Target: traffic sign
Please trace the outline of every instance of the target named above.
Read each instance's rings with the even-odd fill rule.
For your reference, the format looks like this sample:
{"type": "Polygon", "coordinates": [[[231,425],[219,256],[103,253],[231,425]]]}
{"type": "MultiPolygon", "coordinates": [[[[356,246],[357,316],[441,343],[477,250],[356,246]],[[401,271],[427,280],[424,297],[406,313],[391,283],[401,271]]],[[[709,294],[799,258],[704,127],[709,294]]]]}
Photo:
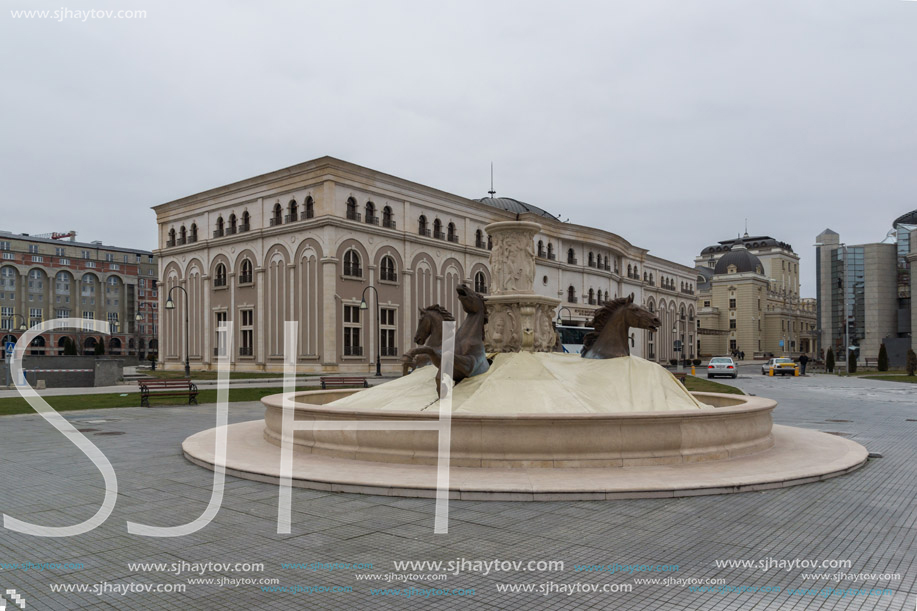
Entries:
{"type": "Polygon", "coordinates": [[[779,342],[779,346],[782,347],[784,346],[784,340],[780,340],[779,342]]]}
{"type": "Polygon", "coordinates": [[[682,348],[682,344],[681,340],[675,340],[674,343],[674,350],[679,352],[682,348]]]}
{"type": "Polygon", "coordinates": [[[9,342],[5,342],[5,353],[7,357],[11,357],[14,351],[15,346],[15,342],[11,342],[7,341],[9,342]]]}

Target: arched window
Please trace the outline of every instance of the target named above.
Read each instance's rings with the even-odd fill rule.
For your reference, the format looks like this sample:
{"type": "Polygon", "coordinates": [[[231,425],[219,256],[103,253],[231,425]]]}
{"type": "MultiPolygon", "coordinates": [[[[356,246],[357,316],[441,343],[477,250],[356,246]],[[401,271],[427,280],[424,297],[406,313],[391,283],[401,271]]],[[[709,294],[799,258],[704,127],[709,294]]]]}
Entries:
{"type": "Polygon", "coordinates": [[[61,295],[69,295],[71,288],[71,276],[68,272],[60,271],[55,275],[55,293],[61,295]]]}
{"type": "Polygon", "coordinates": [[[591,287],[588,292],[588,303],[591,305],[595,305],[596,303],[594,290],[591,287]]]}
{"type": "Polygon", "coordinates": [[[577,301],[576,296],[575,289],[572,285],[568,287],[567,296],[567,301],[570,303],[576,303],[577,301]]]}
{"type": "Polygon", "coordinates": [[[351,197],[347,199],[346,219],[350,220],[361,221],[360,214],[357,210],[357,204],[354,198],[351,197]]]}
{"type": "Polygon", "coordinates": [[[649,278],[649,283],[652,285],[654,285],[654,277],[652,273],[650,273],[649,278]]]}
{"type": "Polygon", "coordinates": [[[588,254],[588,266],[593,267],[595,267],[595,264],[594,253],[590,251],[588,254]]]}
{"type": "Polygon", "coordinates": [[[575,255],[575,252],[573,248],[569,248],[568,251],[567,256],[567,260],[568,264],[576,264],[577,262],[575,255]]]}
{"type": "Polygon", "coordinates": [[[219,263],[216,267],[215,271],[214,286],[217,287],[225,287],[227,284],[226,266],[222,263],[219,263]]]}
{"type": "Polygon", "coordinates": [[[378,225],[379,221],[375,214],[375,205],[372,201],[368,201],[365,206],[365,222],[368,224],[374,224],[378,225]]]}
{"type": "Polygon", "coordinates": [[[382,215],[383,213],[382,221],[383,227],[395,229],[396,227],[395,221],[393,219],[393,212],[390,206],[384,206],[382,215]]]}
{"type": "Polygon", "coordinates": [[[421,215],[418,222],[418,231],[419,235],[424,236],[428,236],[429,238],[430,233],[427,224],[427,220],[425,216],[421,215]]]}
{"type": "Polygon", "coordinates": [[[434,220],[433,227],[433,237],[437,239],[444,239],[445,237],[442,231],[442,223],[438,218],[434,220]]]}
{"type": "Polygon", "coordinates": [[[606,271],[610,271],[610,267],[607,254],[604,257],[604,266],[603,266],[606,271]]]}
{"type": "Polygon", "coordinates": [[[248,231],[250,228],[250,215],[247,211],[243,211],[241,219],[241,224],[239,228],[240,232],[248,231]]]}
{"type": "Polygon", "coordinates": [[[253,269],[252,262],[248,259],[244,259],[241,264],[239,279],[239,284],[251,284],[253,281],[253,269]]]}
{"type": "Polygon", "coordinates": [[[179,239],[178,244],[182,245],[187,243],[187,232],[185,227],[184,225],[180,227],[179,234],[179,239]]]}
{"type": "Polygon", "coordinates": [[[305,207],[305,218],[309,219],[314,217],[314,199],[310,196],[306,198],[305,207]]]}
{"type": "Polygon", "coordinates": [[[458,237],[456,233],[456,228],[454,223],[450,222],[447,227],[447,240],[451,242],[458,242],[458,237]]]}
{"type": "Polygon", "coordinates": [[[609,300],[609,292],[606,290],[604,293],[604,298],[603,302],[608,302],[609,300]]]}
{"type": "Polygon", "coordinates": [[[486,281],[486,276],[482,271],[478,271],[475,275],[474,280],[474,289],[476,293],[486,294],[487,290],[486,281]]]}
{"type": "Polygon", "coordinates": [[[216,227],[214,234],[214,238],[222,237],[224,234],[224,221],[221,215],[217,220],[216,227]]]}
{"type": "Polygon", "coordinates": [[[543,258],[545,257],[544,246],[543,240],[539,240],[537,246],[537,256],[543,258]]]}
{"type": "Polygon", "coordinates": [[[270,226],[276,226],[282,224],[282,207],[280,203],[276,203],[273,208],[272,216],[270,222],[270,226]]]}
{"type": "Polygon", "coordinates": [[[628,266],[627,276],[632,279],[633,275],[633,269],[631,265],[629,263],[628,266]]]}
{"type": "Polygon", "coordinates": [[[235,214],[231,214],[228,220],[228,224],[227,232],[230,236],[237,232],[237,218],[235,214]]]}
{"type": "Polygon", "coordinates": [[[482,230],[478,229],[475,233],[475,246],[478,248],[485,248],[485,244],[483,238],[483,234],[482,230]]]}
{"type": "Polygon", "coordinates": [[[174,228],[169,230],[168,235],[167,247],[171,247],[176,245],[176,232],[174,228]]]}
{"type": "Polygon", "coordinates": [[[344,258],[344,269],[343,273],[345,276],[356,277],[362,277],[362,270],[360,264],[361,262],[359,253],[355,250],[351,249],[346,252],[344,258]]]}
{"type": "Polygon", "coordinates": [[[551,260],[555,259],[554,251],[552,243],[548,243],[547,248],[547,257],[550,261],[551,260]]]}
{"type": "Polygon", "coordinates": [[[386,254],[381,260],[381,266],[380,276],[381,280],[393,282],[397,281],[397,276],[394,258],[386,254]]]}
{"type": "Polygon", "coordinates": [[[294,198],[288,204],[288,213],[286,218],[286,222],[294,222],[299,220],[298,215],[298,205],[294,198]]]}
{"type": "Polygon", "coordinates": [[[646,271],[644,271],[643,276],[644,283],[648,281],[648,275],[646,271]]]}
{"type": "Polygon", "coordinates": [[[197,242],[198,238],[198,228],[195,222],[191,224],[189,235],[189,243],[193,243],[197,242]]]}
{"type": "Polygon", "coordinates": [[[493,248],[492,237],[489,235],[488,234],[487,241],[487,248],[488,250],[492,250],[493,248]]]}

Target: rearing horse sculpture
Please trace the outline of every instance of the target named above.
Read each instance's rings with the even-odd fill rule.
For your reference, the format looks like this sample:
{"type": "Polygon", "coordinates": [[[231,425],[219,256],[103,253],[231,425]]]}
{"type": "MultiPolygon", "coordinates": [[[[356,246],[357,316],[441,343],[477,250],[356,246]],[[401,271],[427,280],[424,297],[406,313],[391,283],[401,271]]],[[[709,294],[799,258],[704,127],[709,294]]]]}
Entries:
{"type": "MultiPolygon", "coordinates": [[[[484,327],[487,322],[485,303],[483,297],[463,284],[456,288],[459,299],[467,316],[456,332],[453,379],[456,384],[466,378],[484,373],[489,367],[484,348],[484,327]]],[[[405,354],[405,360],[413,360],[416,365],[418,357],[427,356],[440,371],[436,378],[437,391],[440,385],[442,348],[441,345],[435,349],[432,345],[424,345],[413,349],[405,354]]],[[[434,332],[425,330],[427,317],[423,316],[414,341],[421,339],[427,341],[434,332]]],[[[441,321],[438,330],[441,343],[441,321]]]]}
{"type": "Polygon", "coordinates": [[[634,295],[623,297],[607,302],[595,313],[592,324],[594,331],[587,334],[584,339],[584,347],[581,354],[583,358],[600,359],[616,358],[630,355],[628,338],[630,327],[655,330],[662,324],[654,313],[633,303],[634,295]]]}
{"type": "MultiPolygon", "coordinates": [[[[442,321],[455,321],[452,314],[440,305],[436,304],[419,310],[420,318],[417,330],[413,339],[416,344],[429,347],[437,352],[441,353],[442,335],[442,321]]],[[[415,368],[431,364],[431,359],[425,355],[419,355],[415,358],[409,358],[405,355],[404,361],[411,362],[415,368]]]]}

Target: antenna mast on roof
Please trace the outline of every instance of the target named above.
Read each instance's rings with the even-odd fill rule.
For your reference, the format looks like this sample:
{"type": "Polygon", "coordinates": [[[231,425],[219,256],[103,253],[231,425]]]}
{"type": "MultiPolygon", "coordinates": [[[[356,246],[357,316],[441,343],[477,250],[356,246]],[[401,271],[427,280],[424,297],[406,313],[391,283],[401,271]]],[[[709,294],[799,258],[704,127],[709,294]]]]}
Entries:
{"type": "Polygon", "coordinates": [[[493,162],[491,162],[491,186],[490,191],[488,191],[489,194],[492,199],[495,195],[496,192],[495,192],[493,184],[493,162]]]}

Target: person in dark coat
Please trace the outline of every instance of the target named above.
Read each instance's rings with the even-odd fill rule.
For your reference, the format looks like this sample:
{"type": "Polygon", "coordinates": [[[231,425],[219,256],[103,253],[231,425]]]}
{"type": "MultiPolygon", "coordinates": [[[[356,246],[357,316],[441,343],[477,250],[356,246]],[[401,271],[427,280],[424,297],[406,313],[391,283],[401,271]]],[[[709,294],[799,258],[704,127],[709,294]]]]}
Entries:
{"type": "Polygon", "coordinates": [[[805,376],[806,368],[807,364],[809,360],[808,356],[804,353],[799,357],[800,369],[800,374],[805,376]]]}

